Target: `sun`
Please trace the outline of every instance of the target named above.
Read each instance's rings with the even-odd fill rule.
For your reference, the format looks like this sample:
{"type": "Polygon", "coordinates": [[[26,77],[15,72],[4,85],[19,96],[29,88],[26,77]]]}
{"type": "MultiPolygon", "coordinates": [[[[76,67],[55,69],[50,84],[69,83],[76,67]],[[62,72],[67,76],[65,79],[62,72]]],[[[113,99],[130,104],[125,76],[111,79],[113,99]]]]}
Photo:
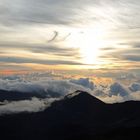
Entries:
{"type": "Polygon", "coordinates": [[[107,45],[105,39],[107,32],[106,28],[102,25],[97,25],[93,27],[83,28],[75,28],[71,29],[71,36],[66,40],[65,45],[68,46],[72,46],[74,48],[78,48],[79,52],[78,61],[79,62],[86,65],[96,65],[100,63],[99,60],[99,56],[102,55],[103,51],[102,53],[101,48],[105,47],[107,45]]]}
{"type": "Polygon", "coordinates": [[[82,58],[83,63],[88,64],[93,64],[97,63],[99,55],[101,54],[100,48],[102,47],[104,43],[103,42],[102,35],[103,37],[104,31],[100,28],[96,28],[92,29],[87,29],[85,33],[83,35],[82,39],[81,39],[79,44],[80,46],[80,51],[82,58]]]}

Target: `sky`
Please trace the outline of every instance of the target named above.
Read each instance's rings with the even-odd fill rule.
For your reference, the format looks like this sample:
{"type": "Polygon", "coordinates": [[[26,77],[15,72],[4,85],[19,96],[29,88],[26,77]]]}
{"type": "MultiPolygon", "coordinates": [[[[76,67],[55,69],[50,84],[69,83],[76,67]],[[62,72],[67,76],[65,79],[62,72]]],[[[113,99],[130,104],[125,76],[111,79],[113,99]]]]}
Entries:
{"type": "Polygon", "coordinates": [[[114,74],[117,70],[118,73],[128,72],[136,74],[140,76],[139,69],[140,71],[140,44],[139,40],[140,36],[140,0],[11,0],[0,0],[0,71],[7,73],[11,71],[15,71],[19,73],[22,71],[52,70],[93,70],[99,73],[103,71],[114,74]]]}

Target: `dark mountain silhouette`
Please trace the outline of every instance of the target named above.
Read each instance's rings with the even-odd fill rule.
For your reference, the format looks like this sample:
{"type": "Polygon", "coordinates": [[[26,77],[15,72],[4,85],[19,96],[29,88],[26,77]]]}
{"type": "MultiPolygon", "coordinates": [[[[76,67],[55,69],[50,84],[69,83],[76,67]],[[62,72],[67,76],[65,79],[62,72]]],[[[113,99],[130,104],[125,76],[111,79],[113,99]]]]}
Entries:
{"type": "Polygon", "coordinates": [[[56,98],[61,96],[59,93],[51,91],[52,90],[44,91],[45,90],[40,91],[40,93],[33,91],[35,92],[26,92],[14,91],[0,90],[0,102],[1,102],[5,100],[12,101],[27,100],[31,99],[33,97],[42,98],[40,99],[48,97],[52,98],[56,98]]]}
{"type": "Polygon", "coordinates": [[[106,104],[96,98],[85,92],[81,91],[76,91],[75,93],[67,95],[62,100],[54,102],[50,107],[41,112],[33,113],[24,113],[16,114],[1,116],[0,119],[0,135],[1,139],[28,140],[70,140],[100,140],[109,140],[132,139],[139,139],[140,123],[140,102],[136,101],[131,101],[123,103],[111,104],[106,104]]]}

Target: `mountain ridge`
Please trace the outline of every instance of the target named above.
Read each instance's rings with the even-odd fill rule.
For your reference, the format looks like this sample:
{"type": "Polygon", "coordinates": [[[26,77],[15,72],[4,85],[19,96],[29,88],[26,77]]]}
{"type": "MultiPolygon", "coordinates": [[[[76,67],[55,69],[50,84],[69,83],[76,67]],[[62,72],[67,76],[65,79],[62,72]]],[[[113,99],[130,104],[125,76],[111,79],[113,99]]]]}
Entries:
{"type": "Polygon", "coordinates": [[[60,100],[55,102],[49,107],[44,110],[45,111],[34,113],[28,113],[24,112],[24,113],[8,115],[4,116],[0,116],[0,126],[1,138],[6,139],[13,138],[14,140],[23,139],[27,139],[25,140],[32,139],[37,140],[42,139],[53,140],[57,139],[66,140],[72,139],[77,140],[85,139],[86,140],[99,140],[112,139],[110,140],[118,139],[118,140],[126,138],[133,138],[139,136],[140,124],[140,112],[139,108],[140,106],[140,102],[131,102],[112,104],[107,104],[94,97],[86,92],[78,91],[74,93],[67,96],[60,100]],[[8,136],[7,134],[8,131],[8,136]]]}

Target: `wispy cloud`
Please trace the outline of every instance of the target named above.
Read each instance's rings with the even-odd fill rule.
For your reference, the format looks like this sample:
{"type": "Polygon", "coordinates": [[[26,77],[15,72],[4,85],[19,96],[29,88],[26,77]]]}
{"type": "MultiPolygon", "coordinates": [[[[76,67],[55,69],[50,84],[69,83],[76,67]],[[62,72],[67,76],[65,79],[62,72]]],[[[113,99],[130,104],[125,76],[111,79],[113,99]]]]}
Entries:
{"type": "Polygon", "coordinates": [[[40,64],[55,65],[82,65],[82,63],[80,63],[72,61],[58,60],[53,59],[55,60],[46,60],[48,59],[44,60],[31,58],[21,57],[0,57],[0,61],[2,62],[15,63],[35,63],[40,64]]]}
{"type": "MultiPolygon", "coordinates": [[[[6,0],[0,0],[0,40],[0,44],[1,54],[5,52],[1,51],[5,49],[8,57],[10,50],[25,50],[31,53],[46,54],[46,56],[42,56],[48,58],[48,54],[55,56],[59,61],[55,60],[47,63],[51,64],[75,64],[79,65],[83,63],[82,54],[79,54],[79,50],[75,48],[81,48],[82,43],[81,40],[84,40],[86,38],[95,38],[96,28],[101,29],[103,27],[105,36],[101,37],[100,42],[104,45],[100,47],[99,50],[101,57],[98,57],[97,61],[95,65],[102,65],[98,62],[103,62],[107,68],[110,63],[117,63],[118,58],[121,66],[124,61],[131,63],[131,61],[135,62],[139,62],[139,44],[134,44],[130,42],[139,42],[140,18],[139,10],[140,8],[140,1],[136,0],[120,0],[116,1],[112,0],[103,1],[93,0],[70,0],[72,1],[64,0],[50,0],[45,1],[41,0],[36,1],[32,0],[12,0],[14,1],[6,0]],[[84,34],[87,29],[93,30],[93,34],[84,34]],[[124,52],[122,51],[120,54],[120,48],[129,54],[122,56],[124,52]],[[79,37],[81,32],[84,37],[82,39],[79,37]],[[132,55],[130,54],[130,47],[132,55]],[[109,58],[104,59],[105,56],[109,58]],[[74,59],[76,62],[72,63],[74,59]]],[[[5,59],[5,63],[19,62],[20,61],[27,62],[27,60],[19,58],[18,62],[13,56],[12,61],[5,59]]],[[[92,41],[94,42],[85,44],[85,49],[88,45],[93,44],[91,47],[99,43],[92,41]]],[[[36,60],[36,63],[46,64],[45,62],[36,60]]],[[[34,60],[29,60],[29,58],[25,58],[30,62],[34,62],[34,60]]],[[[40,57],[40,55],[36,55],[35,57],[40,57]]],[[[2,63],[4,60],[2,57],[1,59],[2,63]]]]}

